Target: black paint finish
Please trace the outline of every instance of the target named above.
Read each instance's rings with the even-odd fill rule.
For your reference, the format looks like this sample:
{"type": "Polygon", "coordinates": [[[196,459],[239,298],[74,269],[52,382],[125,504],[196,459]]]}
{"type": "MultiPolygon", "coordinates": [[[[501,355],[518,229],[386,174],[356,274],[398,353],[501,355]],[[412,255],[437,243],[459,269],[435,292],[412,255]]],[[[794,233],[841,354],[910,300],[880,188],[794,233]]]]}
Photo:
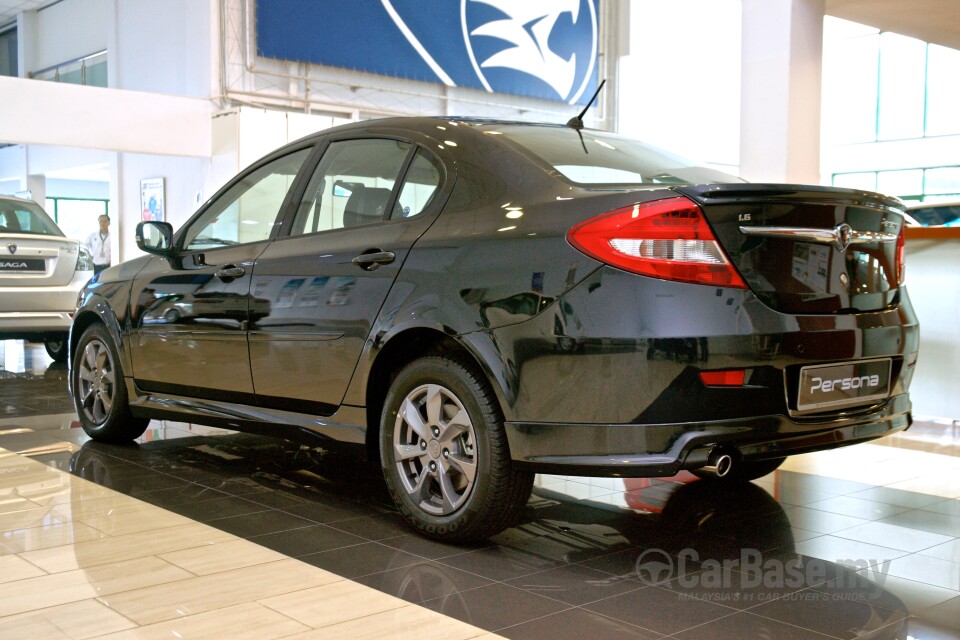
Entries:
{"type": "MultiPolygon", "coordinates": [[[[488,378],[507,423],[512,458],[530,467],[590,475],[656,476],[704,464],[706,450],[721,443],[745,459],[775,457],[869,440],[911,425],[908,389],[918,351],[918,322],[895,272],[896,246],[888,242],[841,247],[743,235],[740,226],[799,226],[832,229],[843,223],[863,232],[897,234],[903,224],[898,200],[851,190],[790,185],[688,184],[678,178],[631,185],[585,185],[571,182],[545,161],[498,133],[523,125],[433,118],[408,118],[357,123],[313,135],[265,157],[254,169],[295,149],[311,149],[265,241],[200,252],[179,249],[192,223],[245,176],[226,185],[173,238],[173,250],[121,264],[101,274],[85,289],[71,336],[73,345],[90,322],[105,322],[120,345],[134,415],[174,417],[294,439],[309,434],[358,445],[375,443],[383,395],[391,376],[407,362],[426,353],[453,350],[476,361],[488,378]],[[421,214],[301,236],[290,236],[297,204],[330,142],[360,138],[392,139],[428,155],[443,168],[436,194],[421,214]],[[602,264],[573,248],[565,237],[571,226],[614,209],[680,195],[696,202],[749,289],[679,283],[631,274],[602,264]],[[820,412],[796,411],[800,367],[867,358],[891,358],[891,396],[872,405],[820,412]],[[698,376],[702,370],[745,369],[745,386],[733,388],[706,387],[698,376]],[[394,256],[373,268],[352,258],[370,253],[394,256]],[[315,304],[288,304],[306,291],[315,294],[315,304]],[[215,274],[236,266],[244,272],[226,280],[215,274]]],[[[582,143],[564,127],[542,126],[538,134],[556,134],[558,148],[582,143]]],[[[384,211],[393,211],[399,189],[394,189],[384,211]]]]}

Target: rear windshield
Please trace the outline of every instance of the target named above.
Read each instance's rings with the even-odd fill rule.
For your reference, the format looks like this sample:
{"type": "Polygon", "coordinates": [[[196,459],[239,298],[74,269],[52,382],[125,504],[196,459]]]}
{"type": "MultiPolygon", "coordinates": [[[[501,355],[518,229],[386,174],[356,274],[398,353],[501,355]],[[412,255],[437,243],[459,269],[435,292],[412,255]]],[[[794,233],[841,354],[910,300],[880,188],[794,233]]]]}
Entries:
{"type": "Polygon", "coordinates": [[[16,233],[42,235],[63,237],[64,235],[57,226],[38,205],[32,202],[23,201],[23,202],[4,200],[0,200],[0,233],[16,233]]]}
{"type": "Polygon", "coordinates": [[[492,125],[484,130],[497,132],[553,167],[569,181],[583,185],[627,184],[662,184],[675,185],[744,182],[740,178],[709,168],[698,165],[661,149],[611,133],[589,130],[578,131],[570,127],[558,127],[511,125],[492,125]]]}

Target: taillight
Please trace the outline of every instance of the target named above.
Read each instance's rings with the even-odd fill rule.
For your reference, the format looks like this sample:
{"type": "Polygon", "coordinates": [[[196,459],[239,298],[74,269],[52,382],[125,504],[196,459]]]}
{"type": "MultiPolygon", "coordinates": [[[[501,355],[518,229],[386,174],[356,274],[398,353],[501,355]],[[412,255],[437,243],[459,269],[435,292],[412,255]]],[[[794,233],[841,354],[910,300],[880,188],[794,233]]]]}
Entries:
{"type": "Polygon", "coordinates": [[[746,375],[746,369],[738,369],[736,370],[708,371],[700,371],[699,376],[704,384],[708,386],[744,386],[746,375]]]}
{"type": "Polygon", "coordinates": [[[896,249],[896,271],[898,279],[898,285],[904,283],[905,279],[905,234],[906,222],[901,227],[897,238],[896,249]]]}
{"type": "Polygon", "coordinates": [[[579,250],[602,262],[630,272],[666,280],[746,289],[746,285],[721,248],[698,206],[685,197],[674,197],[630,206],[599,215],[575,226],[567,234],[568,241],[579,250]]]}

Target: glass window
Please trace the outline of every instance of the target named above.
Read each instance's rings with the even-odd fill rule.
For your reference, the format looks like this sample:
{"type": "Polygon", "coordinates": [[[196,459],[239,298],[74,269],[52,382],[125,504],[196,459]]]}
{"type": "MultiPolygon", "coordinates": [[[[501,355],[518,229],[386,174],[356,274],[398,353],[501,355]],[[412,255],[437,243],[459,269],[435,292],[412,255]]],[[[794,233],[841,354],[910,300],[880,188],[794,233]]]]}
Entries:
{"type": "Polygon", "coordinates": [[[894,33],[886,32],[881,35],[878,138],[882,140],[923,137],[926,52],[926,44],[921,41],[894,33]]]}
{"type": "Polygon", "coordinates": [[[409,217],[419,214],[430,204],[440,183],[441,174],[439,168],[434,160],[422,150],[418,151],[405,176],[405,180],[399,196],[398,207],[393,208],[392,217],[409,217]]]}
{"type": "Polygon", "coordinates": [[[107,87],[107,52],[102,53],[88,57],[83,62],[83,84],[90,86],[94,86],[107,87]]]}
{"type": "Polygon", "coordinates": [[[877,101],[878,89],[877,82],[880,36],[876,33],[837,41],[825,40],[823,79],[823,122],[827,138],[838,144],[874,141],[877,135],[877,101]]]}
{"type": "Polygon", "coordinates": [[[183,239],[183,247],[190,250],[207,249],[268,240],[280,213],[280,208],[298,171],[312,149],[307,148],[285,156],[249,172],[216,201],[191,225],[183,239]]]}
{"type": "Polygon", "coordinates": [[[929,194],[937,194],[960,193],[960,167],[943,167],[925,170],[925,186],[924,193],[929,194]]]}
{"type": "Polygon", "coordinates": [[[62,237],[63,235],[56,225],[42,209],[34,203],[29,201],[12,201],[2,200],[0,204],[0,233],[13,233],[58,236],[62,237]]]}
{"type": "Polygon", "coordinates": [[[932,44],[928,46],[926,135],[947,135],[960,133],[960,51],[932,44]]]}
{"type": "Polygon", "coordinates": [[[388,217],[386,210],[396,182],[411,147],[409,143],[383,139],[358,139],[331,143],[325,152],[306,190],[295,217],[291,235],[307,234],[382,221],[388,217]]]}
{"type": "Polygon", "coordinates": [[[97,199],[47,198],[46,209],[55,219],[57,224],[67,237],[79,239],[84,239],[98,229],[98,216],[108,214],[108,200],[97,199]]]}
{"type": "Polygon", "coordinates": [[[833,175],[833,186],[855,189],[877,191],[877,177],[875,172],[861,172],[859,173],[846,173],[833,175]]]}
{"type": "Polygon", "coordinates": [[[17,29],[15,28],[0,33],[0,76],[10,76],[15,77],[19,75],[18,68],[18,46],[17,29]]]}
{"type": "Polygon", "coordinates": [[[913,170],[887,171],[882,171],[877,174],[877,179],[876,190],[881,193],[900,197],[907,196],[917,196],[923,193],[923,170],[919,169],[913,170]]]}
{"type": "Polygon", "coordinates": [[[35,79],[65,83],[107,87],[107,51],[59,64],[55,66],[33,73],[31,77],[35,79]]]}
{"type": "Polygon", "coordinates": [[[668,152],[616,134],[594,131],[578,131],[569,127],[555,126],[492,125],[489,129],[522,147],[563,174],[570,181],[582,184],[695,184],[726,182],[743,182],[740,178],[701,166],[668,152]]]}

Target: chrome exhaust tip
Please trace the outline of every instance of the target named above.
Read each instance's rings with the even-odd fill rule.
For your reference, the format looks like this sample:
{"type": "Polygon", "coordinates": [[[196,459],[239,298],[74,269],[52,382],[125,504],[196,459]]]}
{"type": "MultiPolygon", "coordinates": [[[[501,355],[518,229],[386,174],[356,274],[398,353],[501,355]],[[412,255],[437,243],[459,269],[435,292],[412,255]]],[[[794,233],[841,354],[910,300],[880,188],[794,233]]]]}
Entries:
{"type": "Polygon", "coordinates": [[[733,465],[733,460],[730,455],[722,452],[712,452],[709,457],[707,465],[701,467],[698,471],[716,478],[722,478],[726,476],[731,472],[733,465]]]}

